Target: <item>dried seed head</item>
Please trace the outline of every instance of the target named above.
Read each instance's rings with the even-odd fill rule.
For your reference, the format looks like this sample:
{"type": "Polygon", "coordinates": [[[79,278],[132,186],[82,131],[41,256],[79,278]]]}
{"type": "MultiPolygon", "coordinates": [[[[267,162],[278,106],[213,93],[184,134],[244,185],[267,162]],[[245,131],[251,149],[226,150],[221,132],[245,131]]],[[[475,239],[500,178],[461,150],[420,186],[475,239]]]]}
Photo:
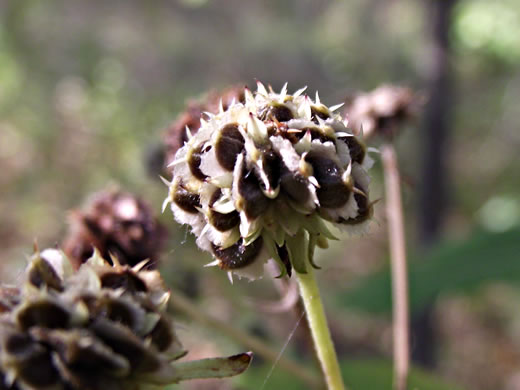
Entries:
{"type": "Polygon", "coordinates": [[[344,110],[346,116],[350,127],[358,132],[362,129],[366,139],[378,135],[386,137],[393,137],[398,130],[399,126],[413,115],[417,108],[421,103],[417,95],[412,90],[408,88],[390,85],[383,85],[370,92],[359,94],[348,103],[344,110]]]}
{"type": "Polygon", "coordinates": [[[91,257],[96,247],[104,258],[109,259],[111,254],[117,257],[122,264],[135,265],[146,259],[150,260],[148,267],[155,267],[166,236],[166,230],[157,220],[152,213],[150,207],[140,199],[129,193],[116,190],[109,190],[94,194],[89,200],[83,210],[71,213],[70,222],[70,231],[64,243],[64,250],[73,261],[77,267],[91,257]]]}
{"type": "Polygon", "coordinates": [[[173,162],[173,175],[165,205],[169,203],[178,222],[190,225],[200,248],[211,252],[217,260],[210,264],[242,275],[254,277],[267,259],[272,258],[278,262],[282,270],[290,274],[293,267],[299,272],[305,272],[306,259],[312,256],[314,246],[334,237],[327,228],[327,221],[349,231],[362,229],[373,213],[368,194],[369,178],[366,171],[372,162],[362,141],[350,133],[341,117],[333,112],[340,106],[329,108],[321,103],[318,96],[312,100],[300,90],[292,95],[288,94],[285,86],[278,94],[258,83],[258,90],[254,94],[245,88],[243,103],[239,101],[202,121],[198,131],[177,153],[173,162]]]}
{"type": "Polygon", "coordinates": [[[0,286],[0,306],[2,310],[0,321],[0,389],[122,390],[126,389],[139,390],[150,389],[150,385],[164,385],[198,377],[219,377],[237,374],[247,368],[251,356],[243,353],[241,364],[237,364],[235,357],[202,362],[204,370],[194,371],[193,362],[187,372],[183,371],[182,363],[174,362],[186,354],[175,333],[172,322],[165,312],[169,297],[158,271],[143,270],[143,263],[132,268],[114,261],[115,265],[111,265],[100,257],[98,251],[75,272],[65,256],[57,250],[47,250],[34,254],[25,273],[23,286],[18,288],[0,286]]]}

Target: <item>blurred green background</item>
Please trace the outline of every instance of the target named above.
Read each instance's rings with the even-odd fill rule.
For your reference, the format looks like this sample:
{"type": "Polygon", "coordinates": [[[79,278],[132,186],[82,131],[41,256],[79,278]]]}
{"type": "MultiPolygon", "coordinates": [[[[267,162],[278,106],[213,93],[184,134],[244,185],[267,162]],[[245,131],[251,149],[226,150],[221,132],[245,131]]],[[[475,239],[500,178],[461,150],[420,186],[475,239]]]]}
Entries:
{"type": "MultiPolygon", "coordinates": [[[[307,84],[312,95],[317,88],[324,103],[334,105],[357,91],[369,90],[385,82],[407,84],[425,96],[427,113],[436,84],[435,70],[441,60],[449,69],[446,135],[440,154],[445,191],[442,216],[430,246],[421,244],[420,187],[430,174],[421,167],[428,116],[420,115],[404,129],[396,144],[402,172],[411,266],[412,307],[415,314],[428,313],[426,324],[433,329],[426,340],[419,334],[412,337],[414,353],[426,343],[433,352],[424,369],[415,371],[411,389],[520,389],[520,158],[520,110],[520,3],[516,0],[449,0],[451,7],[441,26],[436,25],[435,10],[443,0],[345,1],[219,1],[203,0],[161,1],[0,0],[0,280],[15,283],[36,239],[42,248],[60,243],[67,228],[67,211],[78,207],[89,194],[114,183],[143,197],[159,213],[166,190],[156,173],[148,174],[146,162],[158,148],[164,130],[183,108],[187,100],[213,88],[261,80],[278,90],[287,80],[291,92],[307,84]],[[435,36],[440,27],[447,37],[448,51],[445,57],[437,52],[435,36]]],[[[360,238],[345,238],[317,259],[323,268],[318,274],[333,331],[347,377],[355,390],[389,389],[391,378],[391,343],[390,296],[381,167],[377,162],[373,172],[372,198],[380,198],[370,233],[360,238]]],[[[159,217],[170,230],[168,249],[161,261],[167,281],[190,295],[200,309],[258,336],[280,351],[297,319],[296,313],[265,314],[255,308],[255,302],[280,299],[269,278],[253,283],[238,281],[231,287],[222,271],[201,268],[210,258],[194,248],[193,239],[167,212],[159,217]]],[[[251,389],[308,388],[276,367],[272,376],[264,383],[271,364],[258,358],[250,371],[235,381],[199,382],[178,386],[187,389],[251,389]]],[[[178,314],[180,332],[192,358],[236,353],[245,347],[178,314]]],[[[314,363],[303,329],[289,343],[285,355],[311,367],[314,363]]]]}

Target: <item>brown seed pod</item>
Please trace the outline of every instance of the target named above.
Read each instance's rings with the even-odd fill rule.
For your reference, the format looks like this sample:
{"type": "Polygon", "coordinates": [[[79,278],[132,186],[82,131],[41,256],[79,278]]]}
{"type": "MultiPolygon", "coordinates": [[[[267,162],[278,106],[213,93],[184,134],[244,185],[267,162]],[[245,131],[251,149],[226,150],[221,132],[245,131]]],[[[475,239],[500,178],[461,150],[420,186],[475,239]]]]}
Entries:
{"type": "Polygon", "coordinates": [[[102,257],[109,259],[111,254],[117,257],[122,264],[135,265],[146,259],[150,260],[148,267],[155,267],[166,237],[166,230],[153,215],[151,209],[144,201],[129,193],[116,190],[108,190],[94,194],[87,202],[83,210],[72,212],[70,216],[70,229],[63,245],[64,250],[77,267],[91,257],[95,247],[101,253],[102,257]]]}
{"type": "Polygon", "coordinates": [[[353,129],[358,132],[362,129],[365,138],[367,139],[377,135],[385,137],[393,137],[403,123],[412,117],[417,109],[421,102],[419,98],[411,89],[403,87],[390,85],[383,85],[369,92],[357,94],[354,98],[350,99],[344,109],[344,113],[348,120],[349,126],[353,129]]]}

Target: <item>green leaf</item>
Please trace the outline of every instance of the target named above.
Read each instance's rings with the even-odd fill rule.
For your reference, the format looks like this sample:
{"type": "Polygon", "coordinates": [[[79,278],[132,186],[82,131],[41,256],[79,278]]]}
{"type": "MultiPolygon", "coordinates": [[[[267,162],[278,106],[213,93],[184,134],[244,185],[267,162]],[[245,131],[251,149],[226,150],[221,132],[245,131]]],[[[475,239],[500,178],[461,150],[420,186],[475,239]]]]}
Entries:
{"type": "MultiPolygon", "coordinates": [[[[390,361],[375,359],[362,359],[358,360],[345,360],[340,363],[343,376],[347,387],[351,390],[389,390],[393,388],[393,373],[392,364],[390,361]]],[[[410,370],[408,385],[408,389],[413,390],[460,390],[463,388],[456,386],[447,384],[438,379],[432,374],[415,367],[410,370]]]]}
{"type": "MultiPolygon", "coordinates": [[[[410,306],[412,313],[419,311],[434,301],[438,294],[470,293],[483,284],[491,282],[499,282],[518,283],[520,279],[520,226],[505,232],[498,233],[478,232],[465,241],[448,243],[441,245],[422,258],[412,259],[409,263],[410,306]]],[[[362,279],[352,288],[341,293],[338,297],[338,305],[354,308],[373,313],[387,314],[391,312],[391,281],[390,272],[387,268],[381,271],[362,279]]]]}
{"type": "Polygon", "coordinates": [[[266,363],[264,364],[250,367],[244,374],[237,377],[234,382],[240,389],[262,389],[266,390],[271,389],[296,390],[308,389],[307,384],[276,366],[272,371],[272,363],[266,363]]]}
{"type": "MultiPolygon", "coordinates": [[[[348,359],[340,362],[342,373],[345,383],[350,390],[391,390],[393,378],[392,364],[390,361],[379,359],[348,359]]],[[[245,373],[237,378],[234,382],[248,389],[273,389],[296,390],[308,389],[309,386],[280,369],[276,368],[271,372],[271,364],[262,364],[264,365],[252,367],[245,373]]],[[[462,388],[457,386],[448,384],[438,379],[432,374],[418,368],[413,367],[410,372],[408,389],[413,390],[462,390],[462,388]]]]}

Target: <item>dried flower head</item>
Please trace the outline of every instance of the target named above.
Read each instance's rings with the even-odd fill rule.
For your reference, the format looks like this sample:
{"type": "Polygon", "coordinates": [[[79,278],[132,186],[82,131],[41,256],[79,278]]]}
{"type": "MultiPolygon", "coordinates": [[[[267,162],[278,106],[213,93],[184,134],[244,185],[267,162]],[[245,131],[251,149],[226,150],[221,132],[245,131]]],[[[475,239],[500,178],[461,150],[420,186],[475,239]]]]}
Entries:
{"type": "Polygon", "coordinates": [[[170,125],[165,134],[164,141],[166,146],[165,157],[166,165],[173,161],[177,150],[181,148],[188,139],[186,128],[190,129],[191,134],[195,134],[198,130],[200,126],[200,118],[205,112],[214,114],[218,113],[221,101],[224,109],[226,109],[235,102],[244,102],[245,96],[243,86],[233,86],[221,91],[212,91],[207,94],[203,100],[190,100],[187,105],[186,110],[180,114],[174,122],[170,125]]]}
{"type": "Polygon", "coordinates": [[[370,92],[359,94],[350,101],[345,108],[344,112],[352,129],[359,131],[362,129],[365,137],[368,138],[379,134],[386,137],[392,137],[403,122],[412,116],[417,106],[418,98],[411,89],[392,85],[383,85],[370,92]]]}
{"type": "Polygon", "coordinates": [[[326,220],[346,230],[360,229],[372,216],[372,206],[368,196],[369,178],[366,171],[372,162],[363,143],[349,131],[341,117],[334,113],[341,105],[330,108],[321,103],[317,93],[315,101],[303,94],[304,88],[291,95],[285,87],[278,94],[259,83],[255,94],[245,89],[245,103],[237,102],[202,121],[200,128],[177,153],[173,164],[173,178],[169,184],[169,195],[164,205],[170,204],[177,222],[190,225],[199,247],[212,253],[216,260],[212,265],[250,277],[258,276],[266,260],[272,258],[278,262],[283,272],[290,273],[293,266],[297,272],[304,272],[307,259],[311,262],[315,245],[326,246],[326,239],[334,238],[327,226],[326,220]]]}
{"type": "Polygon", "coordinates": [[[155,267],[166,236],[166,229],[157,221],[150,208],[144,201],[129,193],[112,189],[94,194],[88,201],[83,210],[72,212],[70,218],[70,231],[64,243],[64,250],[77,267],[91,257],[96,247],[104,259],[109,259],[111,254],[117,257],[122,264],[135,265],[146,259],[150,260],[148,267],[155,267]]]}
{"type": "Polygon", "coordinates": [[[197,377],[219,377],[237,374],[247,368],[250,358],[249,354],[238,355],[229,359],[210,359],[198,362],[180,363],[175,361],[186,354],[175,333],[170,318],[164,313],[169,297],[158,272],[142,270],[143,264],[132,267],[119,265],[114,258],[114,266],[106,262],[97,253],[76,271],[60,251],[53,249],[35,253],[24,275],[23,287],[0,287],[0,389],[25,390],[53,389],[60,390],[142,390],[197,377]]]}

